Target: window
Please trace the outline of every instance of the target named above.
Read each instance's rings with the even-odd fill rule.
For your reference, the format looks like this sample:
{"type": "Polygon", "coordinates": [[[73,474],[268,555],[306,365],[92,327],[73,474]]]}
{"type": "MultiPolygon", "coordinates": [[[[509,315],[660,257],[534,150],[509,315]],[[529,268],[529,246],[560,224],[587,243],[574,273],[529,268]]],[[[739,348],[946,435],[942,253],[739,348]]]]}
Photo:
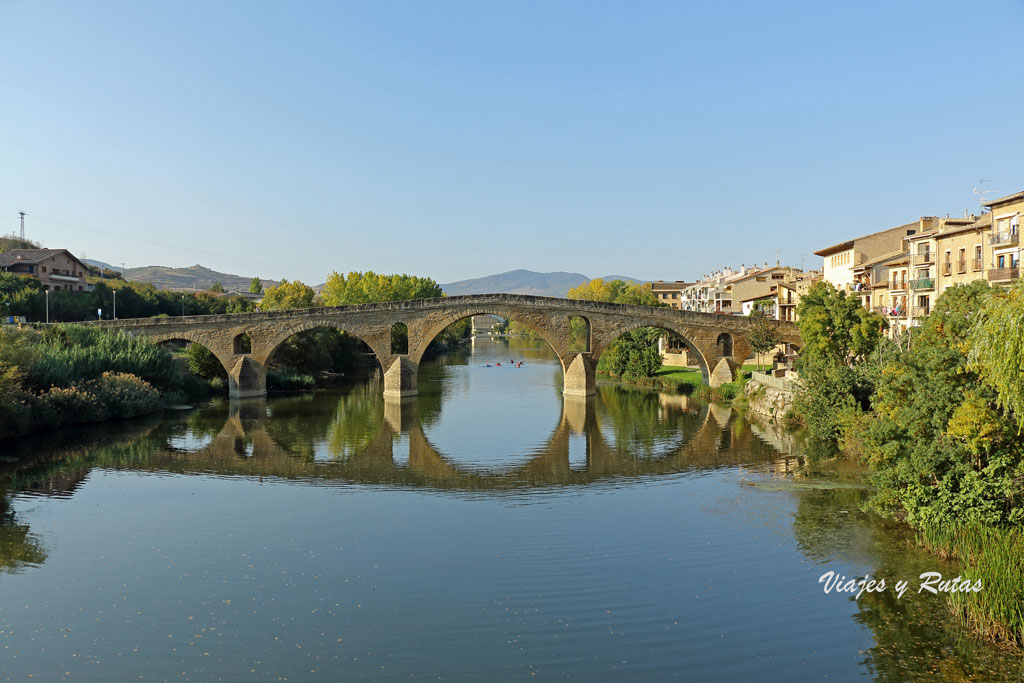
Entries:
{"type": "Polygon", "coordinates": [[[41,272],[45,273],[47,270],[46,266],[41,266],[41,272]]]}
{"type": "Polygon", "coordinates": [[[974,255],[973,270],[977,271],[982,269],[982,245],[975,245],[974,255]]]}
{"type": "Polygon", "coordinates": [[[784,275],[780,273],[775,273],[771,276],[773,280],[782,280],[784,277],[784,275]]]}

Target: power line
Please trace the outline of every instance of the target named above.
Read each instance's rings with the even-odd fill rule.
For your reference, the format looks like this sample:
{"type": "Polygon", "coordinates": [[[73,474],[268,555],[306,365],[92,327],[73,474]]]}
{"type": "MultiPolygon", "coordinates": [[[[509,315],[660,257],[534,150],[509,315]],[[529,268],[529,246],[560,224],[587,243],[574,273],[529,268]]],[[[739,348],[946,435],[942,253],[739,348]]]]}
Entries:
{"type": "MultiPolygon", "coordinates": [[[[222,258],[237,258],[237,256],[223,253],[176,245],[131,237],[118,233],[73,223],[51,219],[32,214],[33,218],[46,222],[75,228],[114,237],[131,242],[163,248],[168,248],[189,253],[222,258]]],[[[268,260],[255,257],[245,257],[248,259],[280,267],[282,262],[268,260]]]]}

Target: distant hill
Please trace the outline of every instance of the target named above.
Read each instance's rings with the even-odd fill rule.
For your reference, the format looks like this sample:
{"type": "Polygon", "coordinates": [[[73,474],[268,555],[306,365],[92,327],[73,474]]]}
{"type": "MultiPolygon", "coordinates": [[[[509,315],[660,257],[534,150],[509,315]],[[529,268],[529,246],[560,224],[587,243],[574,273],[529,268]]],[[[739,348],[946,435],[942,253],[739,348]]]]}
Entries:
{"type": "MultiPolygon", "coordinates": [[[[225,290],[247,292],[250,285],[251,277],[218,272],[197,264],[186,268],[176,268],[161,266],[150,266],[126,269],[124,275],[127,280],[153,283],[158,289],[192,289],[207,289],[216,282],[221,282],[225,290]]],[[[277,285],[277,281],[261,278],[264,288],[277,285]]]]}
{"type": "MultiPolygon", "coordinates": [[[[592,280],[581,273],[559,272],[542,273],[523,269],[440,285],[445,293],[451,296],[471,294],[494,293],[509,293],[556,297],[564,297],[568,290],[592,280]]],[[[619,279],[637,283],[646,281],[624,276],[605,276],[603,280],[619,279]]]]}
{"type": "Polygon", "coordinates": [[[120,272],[120,269],[114,266],[104,262],[93,259],[85,258],[81,258],[82,262],[88,265],[107,270],[116,271],[120,272]]]}
{"type": "Polygon", "coordinates": [[[14,249],[37,249],[41,248],[41,244],[28,240],[23,240],[13,234],[0,237],[0,252],[2,252],[14,249]]]}

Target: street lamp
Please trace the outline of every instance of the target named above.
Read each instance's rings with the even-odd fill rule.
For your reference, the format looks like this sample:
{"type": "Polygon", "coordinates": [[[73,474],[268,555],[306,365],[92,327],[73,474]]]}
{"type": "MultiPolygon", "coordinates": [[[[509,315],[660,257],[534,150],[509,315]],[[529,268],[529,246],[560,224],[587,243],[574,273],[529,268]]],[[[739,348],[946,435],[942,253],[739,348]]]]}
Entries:
{"type": "Polygon", "coordinates": [[[115,320],[117,319],[116,310],[116,301],[117,289],[113,290],[113,319],[115,320]]]}
{"type": "Polygon", "coordinates": [[[181,304],[182,310],[181,314],[183,318],[184,315],[184,308],[185,298],[183,294],[181,297],[181,304]]]}
{"type": "Polygon", "coordinates": [[[49,317],[49,293],[50,293],[49,289],[45,289],[46,301],[46,322],[48,323],[50,322],[49,317]]]}

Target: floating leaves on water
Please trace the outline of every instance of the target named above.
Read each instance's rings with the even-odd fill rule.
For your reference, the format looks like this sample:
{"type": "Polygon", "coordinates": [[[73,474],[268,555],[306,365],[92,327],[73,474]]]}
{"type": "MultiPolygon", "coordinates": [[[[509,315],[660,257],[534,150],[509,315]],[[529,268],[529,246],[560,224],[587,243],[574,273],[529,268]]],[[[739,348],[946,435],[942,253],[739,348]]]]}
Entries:
{"type": "Polygon", "coordinates": [[[822,480],[815,481],[811,480],[806,480],[802,481],[763,481],[759,482],[749,481],[743,481],[742,484],[770,491],[805,490],[857,489],[864,490],[869,490],[871,487],[865,484],[822,480]]]}

